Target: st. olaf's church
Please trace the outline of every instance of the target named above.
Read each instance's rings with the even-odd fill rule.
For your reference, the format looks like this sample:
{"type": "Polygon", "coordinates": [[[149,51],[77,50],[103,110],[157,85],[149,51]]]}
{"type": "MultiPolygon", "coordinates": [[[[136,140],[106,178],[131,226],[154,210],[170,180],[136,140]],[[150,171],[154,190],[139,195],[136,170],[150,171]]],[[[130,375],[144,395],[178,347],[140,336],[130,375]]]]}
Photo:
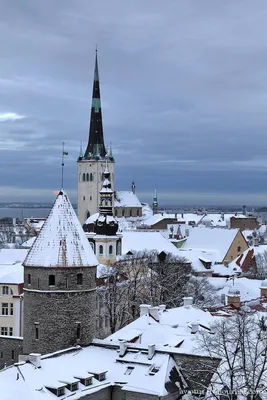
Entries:
{"type": "MultiPolygon", "coordinates": [[[[110,147],[108,151],[105,146],[104,139],[99,78],[97,52],[96,50],[92,101],[89,134],[88,144],[84,153],[82,151],[78,159],[78,197],[77,201],[78,207],[78,218],[82,226],[86,220],[99,212],[100,198],[100,193],[104,179],[104,174],[105,170],[109,172],[109,176],[111,188],[114,190],[115,172],[115,161],[110,147]]],[[[135,184],[133,180],[131,188],[131,191],[119,191],[112,193],[112,213],[117,217],[142,217],[142,206],[135,193],[135,184]]]]}

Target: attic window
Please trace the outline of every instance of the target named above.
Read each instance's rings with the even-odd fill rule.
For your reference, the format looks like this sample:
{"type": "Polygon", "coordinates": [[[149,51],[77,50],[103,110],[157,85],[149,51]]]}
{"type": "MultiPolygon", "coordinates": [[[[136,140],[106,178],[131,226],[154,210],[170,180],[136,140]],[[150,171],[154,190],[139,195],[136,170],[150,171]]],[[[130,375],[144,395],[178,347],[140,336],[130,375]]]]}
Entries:
{"type": "Polygon", "coordinates": [[[93,374],[94,378],[98,380],[98,381],[102,381],[106,379],[106,372],[108,371],[100,372],[92,372],[88,371],[88,372],[93,374]]]}
{"type": "Polygon", "coordinates": [[[128,366],[125,372],[125,375],[131,375],[132,371],[133,371],[134,367],[130,366],[128,366]]]}
{"type": "Polygon", "coordinates": [[[55,275],[49,275],[49,286],[55,286],[55,275]]]}
{"type": "Polygon", "coordinates": [[[149,375],[154,375],[160,370],[160,366],[152,365],[149,370],[149,375]]]}
{"type": "Polygon", "coordinates": [[[92,377],[84,379],[80,379],[81,383],[85,386],[86,386],[92,385],[92,377]]]}
{"type": "Polygon", "coordinates": [[[54,394],[58,397],[65,395],[65,386],[67,385],[61,386],[58,387],[57,384],[56,385],[52,385],[52,388],[49,384],[49,386],[45,386],[50,392],[54,394]]]}

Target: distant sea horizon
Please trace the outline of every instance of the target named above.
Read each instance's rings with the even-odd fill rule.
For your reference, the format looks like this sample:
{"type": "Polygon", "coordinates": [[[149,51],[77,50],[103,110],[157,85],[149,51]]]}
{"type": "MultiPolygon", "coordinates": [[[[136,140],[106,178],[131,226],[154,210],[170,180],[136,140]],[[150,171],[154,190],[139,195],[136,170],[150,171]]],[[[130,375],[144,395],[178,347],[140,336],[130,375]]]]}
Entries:
{"type": "MultiPolygon", "coordinates": [[[[18,203],[14,202],[2,202],[0,205],[0,219],[8,217],[21,219],[24,218],[46,218],[52,206],[52,203],[38,203],[22,202],[18,203]]],[[[159,212],[165,211],[169,213],[173,212],[194,212],[198,210],[203,211],[204,210],[208,212],[238,212],[242,211],[242,207],[234,205],[208,205],[204,206],[194,205],[163,205],[159,207],[159,212]]],[[[267,207],[255,206],[248,206],[246,210],[250,211],[253,209],[257,212],[267,212],[267,207]]],[[[73,208],[77,211],[77,204],[73,204],[73,208]]]]}

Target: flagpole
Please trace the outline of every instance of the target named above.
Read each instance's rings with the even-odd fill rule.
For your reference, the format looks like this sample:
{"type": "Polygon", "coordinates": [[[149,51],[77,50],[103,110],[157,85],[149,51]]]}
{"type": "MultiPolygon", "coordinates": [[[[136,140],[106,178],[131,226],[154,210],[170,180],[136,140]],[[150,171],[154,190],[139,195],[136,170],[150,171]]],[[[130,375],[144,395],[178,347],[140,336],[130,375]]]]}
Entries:
{"type": "Polygon", "coordinates": [[[61,187],[63,190],[64,178],[64,149],[65,143],[63,140],[62,145],[62,161],[61,165],[62,169],[61,174],[61,187]]]}

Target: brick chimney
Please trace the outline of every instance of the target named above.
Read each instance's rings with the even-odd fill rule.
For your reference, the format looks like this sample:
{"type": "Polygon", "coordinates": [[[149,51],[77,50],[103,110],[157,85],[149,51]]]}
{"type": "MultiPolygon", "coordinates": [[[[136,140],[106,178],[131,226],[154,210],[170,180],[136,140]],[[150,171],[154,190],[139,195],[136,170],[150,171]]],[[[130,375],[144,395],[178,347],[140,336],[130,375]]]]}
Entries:
{"type": "Polygon", "coordinates": [[[240,296],[240,292],[239,287],[238,289],[235,285],[231,287],[230,288],[227,295],[227,305],[231,305],[237,308],[240,308],[241,302],[240,296]]]}

